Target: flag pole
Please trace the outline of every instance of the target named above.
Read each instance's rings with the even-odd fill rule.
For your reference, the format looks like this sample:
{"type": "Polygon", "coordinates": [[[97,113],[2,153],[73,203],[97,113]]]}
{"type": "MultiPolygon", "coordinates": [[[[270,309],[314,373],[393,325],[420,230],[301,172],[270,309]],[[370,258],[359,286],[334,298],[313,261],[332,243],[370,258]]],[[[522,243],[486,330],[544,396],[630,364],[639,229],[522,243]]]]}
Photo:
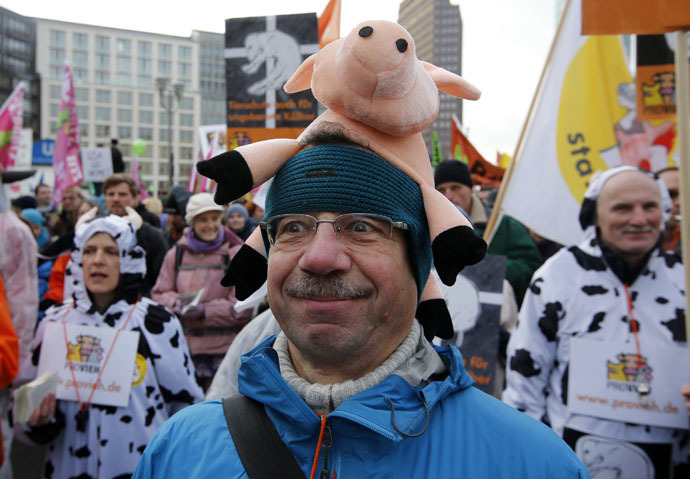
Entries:
{"type": "Polygon", "coordinates": [[[555,47],[558,43],[561,33],[564,21],[571,4],[571,0],[567,0],[565,7],[562,14],[552,43],[543,68],[524,123],[515,150],[514,154],[509,163],[500,186],[492,211],[483,236],[484,240],[489,244],[492,237],[495,226],[499,217],[502,203],[509,182],[529,123],[532,118],[536,102],[543,88],[546,73],[551,63],[555,47]]]}
{"type": "MultiPolygon", "coordinates": [[[[690,268],[687,263],[690,259],[690,224],[688,202],[690,195],[690,90],[689,83],[687,33],[683,31],[676,31],[675,68],[676,72],[677,114],[677,125],[679,153],[680,203],[684,209],[681,213],[681,250],[685,274],[685,285],[690,284],[690,268]]],[[[690,334],[690,295],[685,294],[686,303],[685,326],[686,334],[690,334]]]]}

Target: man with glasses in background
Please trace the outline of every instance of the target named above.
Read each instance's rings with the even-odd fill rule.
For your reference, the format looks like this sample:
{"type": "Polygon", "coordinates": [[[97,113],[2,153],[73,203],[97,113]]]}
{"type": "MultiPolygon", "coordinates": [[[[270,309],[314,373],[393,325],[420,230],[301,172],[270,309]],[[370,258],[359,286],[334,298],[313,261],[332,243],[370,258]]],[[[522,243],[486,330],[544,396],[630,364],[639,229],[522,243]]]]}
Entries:
{"type": "Polygon", "coordinates": [[[266,202],[266,218],[261,227],[267,254],[268,301],[282,332],[265,340],[243,357],[239,377],[239,390],[278,433],[280,446],[273,446],[256,425],[239,433],[235,428],[239,418],[229,401],[209,401],[180,412],[162,427],[146,449],[134,478],[167,477],[239,477],[248,474],[257,457],[265,468],[284,449],[292,466],[281,465],[277,477],[446,477],[588,477],[587,472],[563,442],[545,426],[476,389],[455,346],[437,348],[428,342],[414,315],[431,268],[431,246],[420,188],[412,179],[384,159],[342,134],[326,133],[305,138],[304,148],[287,162],[273,180],[266,202]],[[257,446],[246,452],[254,433],[257,446]]]}

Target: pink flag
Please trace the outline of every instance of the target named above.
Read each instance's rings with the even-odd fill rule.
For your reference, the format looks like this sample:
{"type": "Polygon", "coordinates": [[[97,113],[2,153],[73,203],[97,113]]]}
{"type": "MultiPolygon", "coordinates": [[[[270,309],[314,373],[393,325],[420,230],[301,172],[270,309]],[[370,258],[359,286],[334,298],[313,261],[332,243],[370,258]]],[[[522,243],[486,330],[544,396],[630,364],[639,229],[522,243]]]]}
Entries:
{"type": "Polygon", "coordinates": [[[138,158],[134,157],[131,164],[131,175],[135,182],[138,186],[140,195],[140,200],[144,200],[144,199],[148,198],[148,191],[143,183],[142,183],[137,159],[138,158]]]}
{"type": "MultiPolygon", "coordinates": [[[[208,177],[202,176],[200,186],[200,191],[205,192],[215,192],[215,182],[208,177]]],[[[205,159],[208,160],[214,157],[218,152],[218,134],[214,134],[209,147],[210,147],[205,159]]]]}
{"type": "Polygon", "coordinates": [[[194,194],[196,191],[197,182],[199,178],[198,172],[196,168],[198,162],[202,159],[202,155],[200,150],[198,150],[195,158],[193,166],[191,170],[187,188],[188,192],[194,194]]]}
{"type": "Polygon", "coordinates": [[[21,132],[23,124],[23,104],[25,88],[25,83],[20,81],[0,109],[0,164],[4,170],[10,170],[14,166],[19,149],[19,145],[21,137],[21,132]]]}
{"type": "Polygon", "coordinates": [[[65,62],[65,70],[61,93],[61,102],[60,111],[57,122],[57,132],[53,163],[53,168],[55,175],[55,182],[53,194],[53,200],[55,204],[60,204],[65,189],[80,183],[83,178],[83,171],[81,166],[79,149],[80,133],[71,71],[67,62],[65,62]]]}

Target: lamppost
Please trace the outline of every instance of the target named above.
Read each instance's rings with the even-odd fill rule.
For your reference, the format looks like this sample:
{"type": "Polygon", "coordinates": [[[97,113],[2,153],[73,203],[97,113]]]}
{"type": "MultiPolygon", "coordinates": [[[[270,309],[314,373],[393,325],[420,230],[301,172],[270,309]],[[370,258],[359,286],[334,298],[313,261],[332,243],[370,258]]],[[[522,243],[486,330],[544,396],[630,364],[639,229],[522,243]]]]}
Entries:
{"type": "Polygon", "coordinates": [[[156,85],[160,98],[160,106],[167,112],[168,126],[168,140],[169,162],[169,182],[168,191],[169,193],[174,185],[174,158],[172,146],[172,116],[180,102],[184,89],[184,84],[178,83],[171,85],[173,89],[169,89],[170,81],[168,78],[156,78],[156,85]],[[176,98],[177,103],[174,102],[176,98]]]}

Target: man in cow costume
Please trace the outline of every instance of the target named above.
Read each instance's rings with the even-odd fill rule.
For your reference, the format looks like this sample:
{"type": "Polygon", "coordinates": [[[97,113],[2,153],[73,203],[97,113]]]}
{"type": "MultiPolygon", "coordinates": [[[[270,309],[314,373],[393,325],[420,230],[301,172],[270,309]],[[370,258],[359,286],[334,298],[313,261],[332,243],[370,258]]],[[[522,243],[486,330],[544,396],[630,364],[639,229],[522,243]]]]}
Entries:
{"type": "MultiPolygon", "coordinates": [[[[679,257],[662,249],[662,229],[671,211],[670,198],[663,182],[650,173],[630,166],[621,166],[607,171],[592,180],[586,193],[579,219],[585,234],[578,245],[563,249],[546,262],[534,275],[520,312],[518,325],[510,340],[508,348],[507,387],[502,397],[505,402],[551,425],[577,453],[593,475],[618,472],[618,477],[688,477],[688,450],[687,425],[671,428],[616,420],[609,417],[572,413],[567,390],[582,391],[572,381],[574,363],[583,364],[588,358],[576,355],[578,341],[593,340],[589,355],[593,354],[599,343],[616,344],[618,349],[606,371],[606,362],[602,363],[612,389],[616,384],[629,388],[630,403],[639,404],[640,410],[649,403],[651,377],[675,372],[657,369],[650,371],[647,362],[655,349],[667,352],[671,347],[686,348],[684,270],[679,257]]],[[[589,381],[596,381],[600,373],[596,367],[589,367],[589,381]]],[[[671,390],[682,406],[681,391],[671,390]]]]}

